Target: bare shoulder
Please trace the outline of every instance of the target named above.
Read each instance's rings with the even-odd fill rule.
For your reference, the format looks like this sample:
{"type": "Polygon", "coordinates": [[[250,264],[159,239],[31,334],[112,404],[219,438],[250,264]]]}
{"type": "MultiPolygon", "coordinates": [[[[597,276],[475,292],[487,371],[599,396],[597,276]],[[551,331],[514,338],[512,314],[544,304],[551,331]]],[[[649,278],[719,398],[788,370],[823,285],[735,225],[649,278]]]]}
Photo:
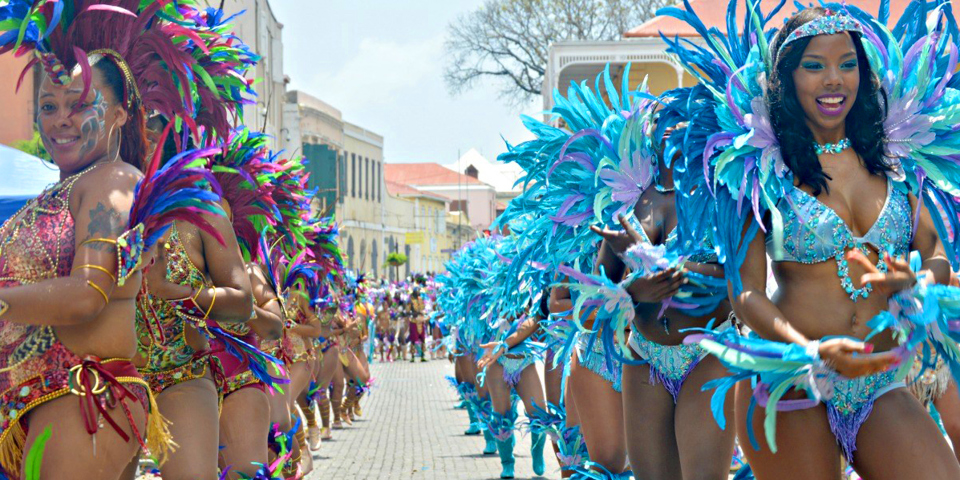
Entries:
{"type": "Polygon", "coordinates": [[[82,176],[74,188],[86,189],[91,188],[98,190],[109,189],[128,189],[132,191],[135,187],[137,183],[143,176],[142,172],[136,168],[124,162],[117,161],[98,166],[82,176]]]}
{"type": "Polygon", "coordinates": [[[100,208],[116,211],[125,218],[133,203],[135,190],[137,183],[142,177],[142,173],[134,167],[122,162],[114,162],[107,164],[101,165],[82,175],[73,186],[70,200],[71,204],[71,209],[75,211],[85,204],[91,205],[95,204],[100,208]]]}

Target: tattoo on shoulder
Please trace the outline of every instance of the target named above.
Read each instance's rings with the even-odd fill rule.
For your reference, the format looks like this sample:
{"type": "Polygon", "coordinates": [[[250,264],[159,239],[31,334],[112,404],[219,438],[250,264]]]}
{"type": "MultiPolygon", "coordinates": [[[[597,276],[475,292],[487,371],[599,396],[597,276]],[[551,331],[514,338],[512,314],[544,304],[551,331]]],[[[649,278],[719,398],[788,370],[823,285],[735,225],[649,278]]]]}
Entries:
{"type": "MultiPolygon", "coordinates": [[[[118,235],[122,229],[122,215],[111,207],[105,206],[101,201],[96,207],[89,212],[90,218],[88,226],[88,239],[106,238],[112,239],[118,235]]],[[[111,245],[103,242],[94,242],[89,244],[90,248],[100,251],[106,248],[113,248],[111,245]]]]}

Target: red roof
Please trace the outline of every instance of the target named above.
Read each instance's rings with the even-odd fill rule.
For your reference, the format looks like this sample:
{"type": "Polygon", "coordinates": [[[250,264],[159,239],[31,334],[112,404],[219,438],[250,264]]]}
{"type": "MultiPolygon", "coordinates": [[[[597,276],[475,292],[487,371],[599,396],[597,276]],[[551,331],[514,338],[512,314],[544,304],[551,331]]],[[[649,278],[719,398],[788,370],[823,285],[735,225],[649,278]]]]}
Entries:
{"type": "Polygon", "coordinates": [[[405,184],[393,181],[389,179],[385,180],[388,193],[393,196],[404,197],[425,197],[445,202],[452,201],[449,197],[431,192],[426,192],[405,184]]]}
{"type": "Polygon", "coordinates": [[[487,185],[475,178],[455,172],[436,163],[386,163],[384,169],[385,177],[388,182],[395,182],[407,185],[453,185],[464,184],[487,185]]]}
{"type": "MultiPolygon", "coordinates": [[[[626,32],[624,36],[630,38],[659,37],[661,31],[667,37],[679,36],[684,37],[694,37],[699,36],[694,29],[685,22],[672,17],[665,17],[661,16],[652,19],[637,27],[626,32]]],[[[726,13],[727,1],[719,0],[689,0],[694,11],[708,28],[717,27],[721,32],[726,33],[726,13]]],[[[846,5],[854,5],[871,14],[876,15],[879,10],[880,0],[846,0],[846,5]]],[[[778,26],[782,24],[784,20],[796,12],[792,1],[788,0],[784,7],[767,25],[778,26]]],[[[897,20],[909,4],[911,0],[891,0],[891,19],[897,20]]],[[[778,4],[779,0],[761,0],[761,11],[769,12],[778,4]]],[[[743,21],[745,9],[748,2],[742,1],[737,4],[737,18],[738,24],[743,21]]]]}

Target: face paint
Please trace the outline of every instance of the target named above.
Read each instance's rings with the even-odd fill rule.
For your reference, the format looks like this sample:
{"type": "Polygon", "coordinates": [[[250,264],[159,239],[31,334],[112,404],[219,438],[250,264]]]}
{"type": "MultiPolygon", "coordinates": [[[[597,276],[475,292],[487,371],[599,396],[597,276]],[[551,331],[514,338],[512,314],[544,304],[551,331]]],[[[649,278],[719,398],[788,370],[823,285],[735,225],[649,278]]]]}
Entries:
{"type": "Polygon", "coordinates": [[[90,163],[107,154],[104,139],[107,135],[106,116],[108,105],[101,91],[97,88],[90,91],[91,95],[82,100],[78,95],[82,90],[76,79],[72,85],[64,87],[55,86],[45,79],[39,90],[37,119],[36,120],[41,139],[54,162],[60,169],[62,175],[74,173],[86,168],[90,163]]]}
{"type": "Polygon", "coordinates": [[[106,135],[105,128],[105,122],[107,105],[101,92],[95,90],[95,98],[89,107],[79,111],[76,115],[79,116],[78,122],[80,126],[80,146],[79,159],[86,159],[89,154],[94,151],[97,145],[106,135]]]}

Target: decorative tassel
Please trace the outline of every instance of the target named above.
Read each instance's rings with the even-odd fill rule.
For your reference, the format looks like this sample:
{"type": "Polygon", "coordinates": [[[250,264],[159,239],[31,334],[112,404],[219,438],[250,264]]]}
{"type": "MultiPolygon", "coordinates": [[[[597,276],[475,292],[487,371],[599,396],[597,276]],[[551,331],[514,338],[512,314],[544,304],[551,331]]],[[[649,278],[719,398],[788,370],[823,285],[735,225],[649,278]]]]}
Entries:
{"type": "Polygon", "coordinates": [[[157,460],[158,464],[162,466],[169,457],[178,447],[171,434],[169,428],[172,423],[163,416],[160,411],[154,394],[150,388],[146,388],[149,401],[150,410],[148,414],[147,437],[147,445],[150,451],[157,460]]]}
{"type": "Polygon", "coordinates": [[[0,445],[0,467],[7,472],[22,472],[23,453],[26,445],[27,433],[21,421],[14,421],[10,426],[2,445],[0,445]]]}

